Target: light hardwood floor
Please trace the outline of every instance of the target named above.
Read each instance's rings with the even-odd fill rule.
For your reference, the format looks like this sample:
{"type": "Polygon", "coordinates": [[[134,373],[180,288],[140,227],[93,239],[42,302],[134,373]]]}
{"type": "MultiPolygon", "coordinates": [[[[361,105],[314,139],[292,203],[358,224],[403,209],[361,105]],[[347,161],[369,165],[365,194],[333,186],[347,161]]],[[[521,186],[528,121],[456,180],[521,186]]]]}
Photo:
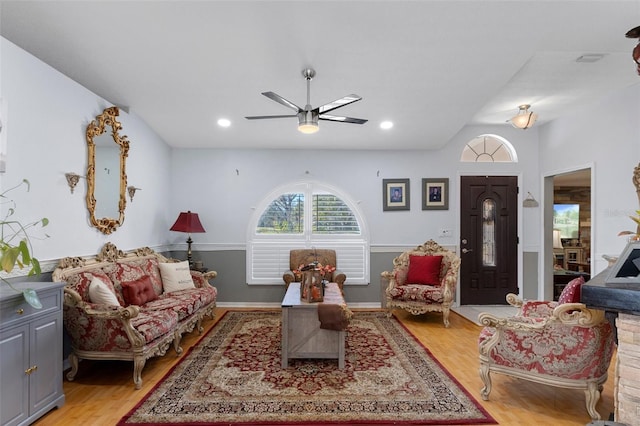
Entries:
{"type": "MultiPolygon", "coordinates": [[[[479,391],[482,386],[478,373],[477,337],[481,328],[455,313],[450,314],[451,326],[445,330],[441,314],[434,313],[417,316],[396,310],[397,316],[443,365],[496,420],[501,425],[585,425],[591,421],[585,409],[584,392],[577,390],[570,390],[541,385],[496,374],[492,375],[493,386],[489,401],[482,401],[479,391]]],[[[144,368],[142,377],[144,381],[142,389],[135,390],[132,379],[132,363],[103,361],[99,362],[81,361],[79,372],[74,382],[63,382],[66,401],[62,408],[53,410],[35,423],[40,426],[51,425],[114,425],[152,388],[179,359],[170,349],[165,356],[150,359],[144,368]]],[[[615,355],[609,370],[609,377],[597,408],[605,421],[613,410],[613,373],[615,366],[615,355]]],[[[201,338],[196,331],[184,336],[182,342],[185,352],[201,338]]],[[[226,309],[218,308],[216,319],[204,321],[205,331],[212,327],[226,309]]]]}

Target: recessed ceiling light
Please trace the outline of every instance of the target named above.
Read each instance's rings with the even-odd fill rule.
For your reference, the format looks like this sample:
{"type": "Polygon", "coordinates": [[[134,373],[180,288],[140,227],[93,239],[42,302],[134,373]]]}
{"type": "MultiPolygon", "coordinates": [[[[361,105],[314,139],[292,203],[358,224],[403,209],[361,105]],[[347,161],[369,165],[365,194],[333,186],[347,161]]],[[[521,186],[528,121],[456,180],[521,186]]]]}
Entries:
{"type": "Polygon", "coordinates": [[[225,118],[222,118],[218,120],[217,123],[220,127],[225,127],[225,128],[230,126],[231,124],[230,120],[229,120],[225,118]]]}
{"type": "Polygon", "coordinates": [[[393,122],[389,121],[384,121],[380,123],[380,128],[385,129],[391,129],[393,126],[393,122]]]}

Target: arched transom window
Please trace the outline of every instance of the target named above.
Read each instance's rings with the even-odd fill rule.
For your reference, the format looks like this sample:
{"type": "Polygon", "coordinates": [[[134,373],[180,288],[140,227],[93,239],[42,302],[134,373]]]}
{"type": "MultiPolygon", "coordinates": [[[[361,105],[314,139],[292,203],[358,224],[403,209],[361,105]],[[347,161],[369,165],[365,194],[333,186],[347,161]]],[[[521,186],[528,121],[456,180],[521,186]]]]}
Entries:
{"type": "Polygon", "coordinates": [[[468,142],[463,150],[460,160],[462,162],[516,162],[518,161],[516,152],[511,143],[502,137],[491,134],[484,134],[477,137],[468,142]]]}

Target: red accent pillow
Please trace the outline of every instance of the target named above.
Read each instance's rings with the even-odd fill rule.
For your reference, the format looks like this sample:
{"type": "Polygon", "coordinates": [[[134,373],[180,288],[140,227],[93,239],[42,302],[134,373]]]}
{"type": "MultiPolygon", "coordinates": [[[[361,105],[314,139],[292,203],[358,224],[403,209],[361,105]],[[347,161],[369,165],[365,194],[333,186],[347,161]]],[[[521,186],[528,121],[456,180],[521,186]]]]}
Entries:
{"type": "Polygon", "coordinates": [[[152,301],[158,298],[158,295],[154,291],[151,278],[146,275],[135,281],[121,283],[124,299],[127,306],[132,305],[136,305],[140,306],[145,304],[147,302],[152,301]]]}
{"type": "Polygon", "coordinates": [[[571,281],[566,285],[558,299],[558,304],[569,303],[580,303],[581,299],[581,287],[585,282],[583,275],[571,281]]]}
{"type": "Polygon", "coordinates": [[[443,256],[419,256],[409,255],[409,266],[406,283],[409,284],[420,284],[433,285],[437,286],[441,284],[440,276],[441,266],[443,256]]]}

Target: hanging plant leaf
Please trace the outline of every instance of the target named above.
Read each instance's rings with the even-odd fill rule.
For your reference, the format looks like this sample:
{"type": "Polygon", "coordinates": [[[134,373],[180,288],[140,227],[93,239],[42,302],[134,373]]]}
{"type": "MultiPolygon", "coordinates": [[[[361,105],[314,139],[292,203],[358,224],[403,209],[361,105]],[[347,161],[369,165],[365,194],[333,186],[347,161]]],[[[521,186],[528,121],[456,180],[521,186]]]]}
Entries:
{"type": "Polygon", "coordinates": [[[23,296],[26,302],[30,305],[36,309],[40,309],[42,308],[42,304],[35,290],[31,289],[26,289],[24,290],[23,291],[23,296]]]}

